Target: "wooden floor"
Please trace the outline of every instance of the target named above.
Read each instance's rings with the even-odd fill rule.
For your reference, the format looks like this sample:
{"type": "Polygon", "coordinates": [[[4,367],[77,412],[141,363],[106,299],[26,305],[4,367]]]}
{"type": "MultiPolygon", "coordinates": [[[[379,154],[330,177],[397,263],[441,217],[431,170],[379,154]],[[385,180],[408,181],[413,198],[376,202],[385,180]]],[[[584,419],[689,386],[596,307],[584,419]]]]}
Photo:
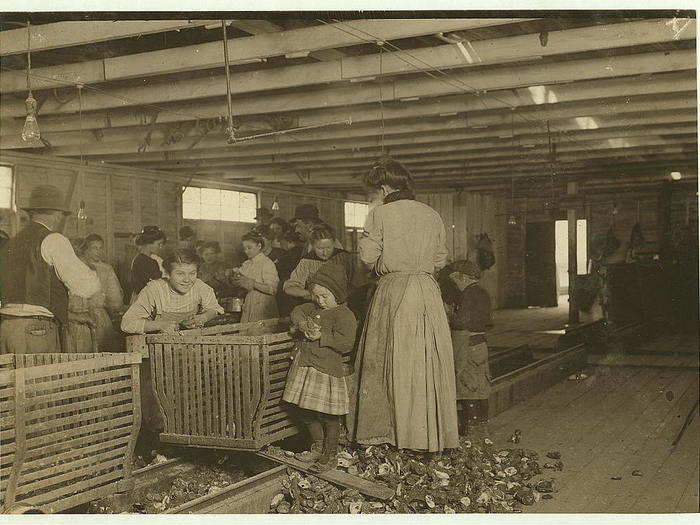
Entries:
{"type": "MultiPolygon", "coordinates": [[[[565,466],[563,472],[543,470],[543,478],[555,478],[558,492],[553,499],[543,501],[527,510],[539,513],[665,513],[698,512],[698,462],[700,447],[700,417],[696,403],[698,399],[698,368],[678,366],[674,368],[655,366],[593,366],[585,370],[589,377],[581,381],[564,381],[495,417],[492,422],[495,444],[514,446],[507,440],[515,429],[521,429],[523,437],[520,446],[538,451],[542,455],[553,450],[560,452],[565,466]],[[695,415],[676,446],[671,446],[692,410],[695,415]],[[641,476],[632,475],[635,470],[640,471],[641,476]]],[[[674,345],[698,352],[697,339],[688,335],[657,344],[669,354],[674,345]]],[[[541,463],[548,461],[542,456],[541,463]]]]}
{"type": "Polygon", "coordinates": [[[551,308],[502,309],[494,311],[493,318],[494,325],[488,332],[489,347],[509,348],[525,344],[530,345],[533,349],[542,348],[556,348],[558,339],[564,332],[564,327],[568,320],[568,305],[565,298],[560,298],[560,306],[551,308]]]}

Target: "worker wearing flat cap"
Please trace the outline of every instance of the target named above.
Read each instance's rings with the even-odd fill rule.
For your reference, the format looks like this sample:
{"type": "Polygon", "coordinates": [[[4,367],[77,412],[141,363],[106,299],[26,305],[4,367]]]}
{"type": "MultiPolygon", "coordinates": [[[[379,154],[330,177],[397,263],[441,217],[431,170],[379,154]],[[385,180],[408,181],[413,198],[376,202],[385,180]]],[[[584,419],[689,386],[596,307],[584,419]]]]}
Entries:
{"type": "Polygon", "coordinates": [[[488,350],[485,331],[491,326],[491,301],[487,291],[479,283],[482,273],[474,262],[466,260],[460,260],[447,265],[440,273],[440,285],[452,333],[455,366],[457,399],[462,413],[462,426],[469,438],[479,440],[488,437],[488,402],[490,394],[490,373],[488,361],[488,350]]]}
{"type": "Polygon", "coordinates": [[[265,208],[257,208],[256,215],[255,219],[258,226],[269,226],[273,218],[273,214],[269,209],[265,208]]]}
{"type": "Polygon", "coordinates": [[[61,191],[53,185],[40,185],[32,190],[28,205],[22,208],[29,214],[30,222],[4,246],[1,254],[3,271],[0,277],[2,284],[2,307],[0,311],[0,353],[42,353],[61,352],[63,335],[68,323],[68,294],[87,299],[99,291],[99,280],[96,272],[77,257],[70,242],[62,233],[67,216],[72,213],[66,205],[61,191]]]}

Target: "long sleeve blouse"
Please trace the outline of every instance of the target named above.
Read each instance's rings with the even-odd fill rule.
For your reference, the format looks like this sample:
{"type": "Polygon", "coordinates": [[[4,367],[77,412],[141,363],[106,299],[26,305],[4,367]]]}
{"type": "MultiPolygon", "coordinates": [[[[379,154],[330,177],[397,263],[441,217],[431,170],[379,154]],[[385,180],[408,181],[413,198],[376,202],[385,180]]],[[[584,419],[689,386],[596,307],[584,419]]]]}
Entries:
{"type": "Polygon", "coordinates": [[[271,259],[262,253],[260,253],[254,257],[245,261],[241,266],[240,271],[242,275],[251,279],[258,283],[255,290],[268,295],[276,295],[279,279],[277,269],[271,259]]]}
{"type": "MultiPolygon", "coordinates": [[[[290,288],[300,288],[305,289],[308,279],[315,274],[318,270],[326,261],[319,258],[314,254],[308,254],[299,261],[296,267],[292,272],[288,279],[283,285],[283,291],[287,294],[290,288]]],[[[351,264],[351,258],[349,253],[342,250],[336,250],[328,261],[335,260],[342,260],[342,263],[348,268],[347,264],[351,264]]]]}
{"type": "Polygon", "coordinates": [[[418,272],[432,274],[435,270],[443,267],[447,262],[448,253],[446,243],[445,227],[439,214],[428,206],[414,200],[402,199],[375,207],[369,212],[365,224],[363,236],[360,240],[358,247],[360,259],[379,275],[397,272],[418,272]]]}
{"type": "Polygon", "coordinates": [[[201,280],[197,279],[191,289],[185,294],[180,294],[173,291],[165,279],[160,279],[150,282],[146,285],[124,315],[122,319],[121,328],[125,333],[140,334],[144,333],[145,320],[155,320],[164,315],[168,315],[172,318],[180,316],[184,319],[191,314],[207,312],[213,310],[222,315],[224,311],[217,301],[212,288],[201,280]]]}

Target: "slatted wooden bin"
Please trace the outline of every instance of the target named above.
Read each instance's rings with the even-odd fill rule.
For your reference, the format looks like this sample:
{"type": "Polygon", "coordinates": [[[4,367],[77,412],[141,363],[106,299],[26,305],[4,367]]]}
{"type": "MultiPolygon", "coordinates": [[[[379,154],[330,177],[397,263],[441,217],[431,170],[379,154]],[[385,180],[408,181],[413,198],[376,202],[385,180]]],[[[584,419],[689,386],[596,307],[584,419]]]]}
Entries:
{"type": "Polygon", "coordinates": [[[139,353],[109,353],[65,354],[0,354],[0,510],[11,513],[21,509],[32,509],[45,513],[55,513],[133,486],[131,475],[134,448],[140,425],[139,369],[141,357],[139,353]]]}
{"type": "Polygon", "coordinates": [[[256,323],[229,325],[180,332],[172,335],[159,334],[146,336],[146,341],[150,354],[152,379],[166,427],[160,437],[163,442],[199,447],[245,450],[258,450],[264,446],[297,433],[298,429],[281,400],[294,343],[290,335],[286,332],[257,335],[240,335],[263,326],[271,331],[282,330],[284,324],[278,325],[277,319],[262,324],[256,323]]]}

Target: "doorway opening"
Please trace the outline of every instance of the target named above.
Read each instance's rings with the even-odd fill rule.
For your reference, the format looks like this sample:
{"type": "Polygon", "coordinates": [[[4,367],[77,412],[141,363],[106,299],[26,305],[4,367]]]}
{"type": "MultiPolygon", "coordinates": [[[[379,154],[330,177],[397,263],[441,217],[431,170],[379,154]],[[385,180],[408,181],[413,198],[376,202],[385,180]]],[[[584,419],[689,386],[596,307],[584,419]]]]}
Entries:
{"type": "MultiPolygon", "coordinates": [[[[568,243],[568,220],[557,220],[555,223],[555,254],[557,291],[558,301],[559,305],[564,304],[568,301],[569,287],[568,258],[569,260],[568,243]]],[[[583,275],[587,273],[587,223],[585,219],[579,219],[577,222],[577,275],[583,275]]]]}

